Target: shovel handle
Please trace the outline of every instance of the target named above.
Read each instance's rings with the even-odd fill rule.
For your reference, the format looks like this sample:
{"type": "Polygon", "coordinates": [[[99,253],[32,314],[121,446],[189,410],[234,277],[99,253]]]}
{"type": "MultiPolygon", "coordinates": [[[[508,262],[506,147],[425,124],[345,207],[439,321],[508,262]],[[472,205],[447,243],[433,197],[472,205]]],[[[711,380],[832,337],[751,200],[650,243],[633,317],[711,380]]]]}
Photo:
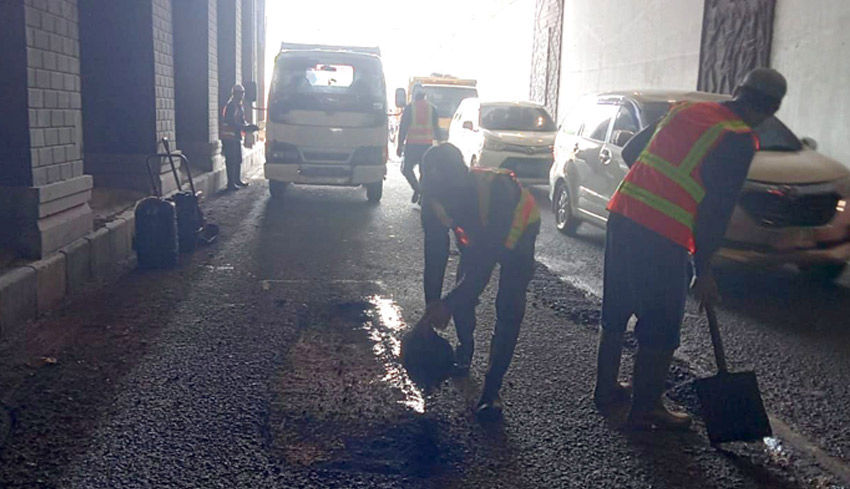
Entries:
{"type": "Polygon", "coordinates": [[[720,373],[727,373],[728,369],[726,361],[725,354],[717,319],[716,312],[713,305],[707,304],[706,303],[705,308],[708,319],[709,327],[716,363],[720,373]]]}

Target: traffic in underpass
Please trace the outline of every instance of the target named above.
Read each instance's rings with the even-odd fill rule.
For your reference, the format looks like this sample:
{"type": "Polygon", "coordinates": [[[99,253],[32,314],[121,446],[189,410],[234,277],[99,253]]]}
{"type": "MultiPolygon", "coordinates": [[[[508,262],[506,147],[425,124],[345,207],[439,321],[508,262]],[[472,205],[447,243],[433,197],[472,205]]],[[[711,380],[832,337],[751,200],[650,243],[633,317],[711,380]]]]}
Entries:
{"type": "Polygon", "coordinates": [[[2,151],[0,215],[0,232],[0,487],[491,488],[850,488],[850,269],[850,151],[842,130],[847,127],[846,82],[850,67],[836,52],[846,40],[847,5],[824,0],[820,16],[796,0],[579,1],[513,0],[390,4],[381,0],[305,5],[261,0],[146,0],[127,11],[109,1],[19,0],[0,6],[10,28],[1,33],[9,68],[0,77],[12,119],[21,122],[2,151]],[[813,73],[829,68],[837,75],[815,80],[813,73]]]}

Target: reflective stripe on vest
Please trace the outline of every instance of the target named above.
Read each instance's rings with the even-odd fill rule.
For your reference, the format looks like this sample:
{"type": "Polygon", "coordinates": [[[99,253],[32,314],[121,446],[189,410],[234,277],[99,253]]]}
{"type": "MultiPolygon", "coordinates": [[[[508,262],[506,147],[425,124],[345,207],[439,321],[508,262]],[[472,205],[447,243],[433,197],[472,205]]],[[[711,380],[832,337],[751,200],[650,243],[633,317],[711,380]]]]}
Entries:
{"type": "Polygon", "coordinates": [[[696,249],[693,231],[699,205],[705,196],[700,173],[701,165],[726,133],[753,134],[752,129],[741,120],[734,112],[720,104],[708,102],[676,104],[660,122],[650,142],[640,155],[610,201],[608,210],[623,215],[695,253],[696,249]]]}
{"type": "MultiPolygon", "coordinates": [[[[520,198],[514,210],[511,228],[504,244],[508,249],[513,250],[529,225],[540,220],[540,212],[532,196],[528,190],[520,186],[521,191],[520,198]]],[[[489,212],[492,195],[492,184],[497,176],[509,176],[519,186],[514,172],[504,169],[473,168],[471,173],[476,176],[476,185],[478,192],[479,212],[482,225],[486,227],[489,223],[489,212]]]]}
{"type": "Polygon", "coordinates": [[[220,121],[221,121],[219,132],[220,139],[234,140],[238,138],[237,131],[231,125],[226,123],[226,114],[229,103],[222,109],[220,121]]]}
{"type": "Polygon", "coordinates": [[[406,144],[414,144],[431,145],[434,139],[433,116],[433,106],[425,100],[418,100],[411,103],[411,123],[408,129],[406,140],[406,144]]]}

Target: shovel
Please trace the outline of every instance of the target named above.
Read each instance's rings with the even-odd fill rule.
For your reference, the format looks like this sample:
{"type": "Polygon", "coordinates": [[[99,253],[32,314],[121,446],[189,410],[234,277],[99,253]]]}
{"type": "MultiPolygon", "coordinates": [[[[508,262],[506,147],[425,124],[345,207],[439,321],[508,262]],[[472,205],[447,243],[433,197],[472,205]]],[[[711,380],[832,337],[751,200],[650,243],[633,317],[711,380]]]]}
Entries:
{"type": "Polygon", "coordinates": [[[714,308],[710,305],[705,305],[718,372],[716,376],[695,380],[695,388],[701,404],[710,442],[714,444],[735,441],[759,441],[765,437],[772,436],[771,426],[762,400],[754,372],[729,372],[726,362],[725,354],[714,308]]]}

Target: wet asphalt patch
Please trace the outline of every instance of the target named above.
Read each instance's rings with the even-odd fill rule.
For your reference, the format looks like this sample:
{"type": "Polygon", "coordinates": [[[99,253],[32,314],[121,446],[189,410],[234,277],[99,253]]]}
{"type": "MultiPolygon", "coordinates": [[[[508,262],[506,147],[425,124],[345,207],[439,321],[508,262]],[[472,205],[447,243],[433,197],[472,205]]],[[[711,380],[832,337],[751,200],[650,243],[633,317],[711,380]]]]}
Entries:
{"type": "Polygon", "coordinates": [[[426,399],[407,377],[398,358],[401,336],[406,328],[397,305],[387,298],[374,295],[361,299],[297,305],[298,338],[284,361],[277,382],[277,396],[272,406],[271,427],[274,443],[286,465],[296,465],[312,471],[400,476],[419,478],[430,477],[446,472],[457,463],[459,449],[447,436],[448,429],[438,417],[424,414],[426,399]]]}

